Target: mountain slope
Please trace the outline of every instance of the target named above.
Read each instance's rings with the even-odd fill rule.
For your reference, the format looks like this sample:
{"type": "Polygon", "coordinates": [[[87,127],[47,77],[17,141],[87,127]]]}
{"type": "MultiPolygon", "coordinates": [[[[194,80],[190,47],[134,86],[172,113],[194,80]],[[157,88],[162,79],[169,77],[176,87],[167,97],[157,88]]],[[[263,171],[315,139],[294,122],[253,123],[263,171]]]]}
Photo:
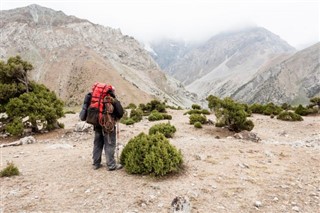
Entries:
{"type": "Polygon", "coordinates": [[[270,67],[263,67],[252,80],[245,84],[234,93],[233,92],[232,97],[249,103],[258,102],[263,103],[272,102],[280,104],[283,103],[302,103],[306,104],[309,103],[309,99],[315,96],[320,96],[320,42],[310,47],[300,51],[285,60],[281,60],[270,67]]]}
{"type": "Polygon", "coordinates": [[[153,44],[151,47],[154,51],[154,58],[168,74],[183,82],[188,90],[199,95],[203,99],[211,94],[223,97],[230,96],[237,91],[245,84],[250,81],[259,69],[280,60],[288,57],[294,53],[295,49],[277,36],[264,28],[256,27],[236,31],[221,33],[213,37],[200,45],[187,46],[180,42],[162,42],[161,44],[167,47],[167,53],[157,45],[153,44]],[[172,56],[168,59],[163,57],[172,56]]]}
{"type": "Polygon", "coordinates": [[[66,15],[60,11],[56,11],[36,5],[1,12],[0,17],[2,21],[0,27],[2,40],[0,47],[2,60],[18,54],[33,64],[35,68],[30,77],[38,82],[43,83],[53,90],[70,105],[80,104],[85,94],[90,89],[92,84],[97,81],[110,83],[115,85],[120,99],[126,104],[131,102],[138,103],[145,102],[155,97],[162,99],[178,105],[191,105],[192,94],[188,93],[180,83],[164,74],[155,62],[134,38],[124,35],[118,30],[94,24],[89,21],[66,15]]]}
{"type": "Polygon", "coordinates": [[[294,48],[289,45],[278,37],[264,28],[254,27],[238,31],[223,33],[214,36],[200,46],[191,49],[184,54],[183,57],[178,58],[165,69],[167,72],[172,73],[174,77],[188,85],[210,73],[211,73],[211,76],[207,76],[206,79],[213,80],[226,77],[234,73],[243,73],[250,72],[258,67],[266,61],[278,54],[290,52],[294,52],[294,48]]]}

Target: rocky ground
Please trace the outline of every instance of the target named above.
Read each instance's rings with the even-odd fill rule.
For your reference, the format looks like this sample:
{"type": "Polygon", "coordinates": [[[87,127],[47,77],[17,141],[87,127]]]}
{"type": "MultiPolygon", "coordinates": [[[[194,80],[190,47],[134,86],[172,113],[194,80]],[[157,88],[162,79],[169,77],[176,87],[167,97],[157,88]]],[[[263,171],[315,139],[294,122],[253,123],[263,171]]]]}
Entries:
{"type": "MultiPolygon", "coordinates": [[[[262,140],[257,141],[243,139],[244,135],[238,135],[236,139],[233,134],[224,129],[217,128],[211,125],[199,130],[188,124],[188,117],[182,114],[186,111],[168,111],[173,117],[171,124],[175,125],[177,129],[174,138],[170,139],[171,143],[181,150],[184,156],[185,171],[178,175],[170,175],[166,178],[158,179],[147,176],[133,175],[127,174],[124,169],[110,172],[104,167],[93,171],[91,158],[93,135],[92,131],[86,132],[74,132],[75,126],[79,122],[77,114],[70,114],[61,120],[65,123],[65,129],[41,135],[35,136],[37,142],[18,146],[0,147],[1,161],[0,169],[4,168],[7,162],[12,162],[19,168],[21,175],[8,178],[0,178],[1,188],[0,212],[119,212],[123,213],[136,212],[172,212],[171,205],[172,200],[178,196],[184,196],[190,203],[192,212],[311,212],[319,212],[320,205],[320,116],[305,117],[303,122],[286,122],[260,115],[255,115],[251,118],[254,122],[255,126],[252,132],[262,140]]],[[[132,126],[120,125],[120,135],[119,142],[124,145],[133,137],[141,132],[148,132],[149,128],[156,123],[145,120],[132,126]]],[[[214,121],[214,116],[210,115],[210,119],[214,121]]],[[[10,141],[6,139],[2,145],[10,141]]]]}

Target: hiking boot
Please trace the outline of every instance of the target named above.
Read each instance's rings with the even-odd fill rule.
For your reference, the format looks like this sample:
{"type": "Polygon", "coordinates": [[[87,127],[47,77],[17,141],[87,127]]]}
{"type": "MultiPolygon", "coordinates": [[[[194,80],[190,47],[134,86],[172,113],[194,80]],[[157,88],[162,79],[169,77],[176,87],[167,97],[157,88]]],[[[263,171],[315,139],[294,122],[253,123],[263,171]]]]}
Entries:
{"type": "Polygon", "coordinates": [[[94,164],[93,167],[94,171],[95,170],[99,169],[102,165],[100,164],[94,164]]]}
{"type": "Polygon", "coordinates": [[[108,171],[112,171],[121,169],[124,167],[120,164],[115,165],[114,167],[108,168],[108,171]]]}

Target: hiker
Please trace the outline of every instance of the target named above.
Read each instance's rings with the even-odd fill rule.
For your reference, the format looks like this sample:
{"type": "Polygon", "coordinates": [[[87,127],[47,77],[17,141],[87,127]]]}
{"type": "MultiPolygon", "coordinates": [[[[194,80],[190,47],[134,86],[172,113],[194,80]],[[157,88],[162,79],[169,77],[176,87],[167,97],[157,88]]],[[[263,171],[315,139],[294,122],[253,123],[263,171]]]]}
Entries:
{"type": "MultiPolygon", "coordinates": [[[[121,169],[122,165],[117,163],[114,156],[115,155],[116,141],[117,128],[115,124],[122,118],[124,111],[122,106],[119,100],[118,101],[115,94],[115,90],[114,86],[97,83],[93,86],[93,92],[87,94],[84,102],[88,102],[88,98],[87,96],[91,96],[90,105],[82,108],[87,109],[86,122],[93,124],[95,133],[94,137],[93,156],[93,169],[95,170],[101,168],[101,158],[103,150],[105,151],[107,170],[111,171],[121,169]],[[108,113],[108,109],[107,108],[108,104],[106,100],[113,100],[109,103],[111,103],[112,112],[108,113]],[[104,115],[99,114],[99,110],[104,112],[104,115]],[[96,108],[92,107],[95,106],[96,108]]],[[[82,121],[81,114],[80,114],[80,118],[82,121]]]]}
{"type": "MultiPolygon", "coordinates": [[[[101,166],[101,158],[103,147],[105,152],[106,157],[107,169],[110,171],[119,169],[123,168],[121,164],[116,164],[116,161],[114,155],[115,155],[116,141],[116,135],[117,133],[116,126],[114,126],[114,130],[110,133],[105,133],[101,125],[95,125],[94,128],[95,134],[94,138],[93,157],[93,168],[98,170],[101,166]]],[[[121,104],[119,100],[116,99],[115,92],[115,88],[113,87],[111,88],[113,89],[108,91],[109,95],[115,99],[112,100],[114,100],[113,104],[114,110],[112,114],[111,115],[116,120],[114,121],[119,121],[122,117],[124,112],[121,104]]]]}

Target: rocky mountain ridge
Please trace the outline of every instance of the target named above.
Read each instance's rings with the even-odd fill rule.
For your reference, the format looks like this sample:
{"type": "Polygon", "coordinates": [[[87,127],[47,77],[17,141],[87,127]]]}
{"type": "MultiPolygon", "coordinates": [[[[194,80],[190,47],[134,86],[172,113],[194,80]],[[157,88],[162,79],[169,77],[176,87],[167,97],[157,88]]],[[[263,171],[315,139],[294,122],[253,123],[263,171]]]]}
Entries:
{"type": "Polygon", "coordinates": [[[280,103],[279,100],[283,103],[291,103],[296,104],[305,103],[305,104],[309,103],[309,99],[316,96],[320,96],[320,43],[317,43],[284,59],[283,58],[274,62],[272,66],[267,67],[262,67],[254,77],[249,82],[245,84],[237,91],[231,95],[232,98],[243,100],[248,103],[259,102],[269,102],[280,103]]]}
{"type": "Polygon", "coordinates": [[[191,47],[177,41],[162,42],[162,46],[167,46],[167,53],[155,42],[151,47],[154,52],[152,56],[166,72],[184,83],[189,91],[198,94],[203,100],[211,94],[221,97],[230,96],[240,101],[252,103],[255,102],[266,103],[272,100],[274,103],[299,103],[306,104],[313,95],[319,94],[318,83],[320,81],[318,73],[319,57],[319,51],[314,46],[313,51],[306,51],[303,53],[296,53],[296,50],[278,36],[263,28],[259,27],[255,27],[237,31],[221,33],[217,35],[200,45],[191,47]],[[287,80],[273,80],[278,76],[272,75],[272,77],[266,72],[261,70],[274,69],[282,63],[291,67],[291,74],[287,75],[287,80]],[[258,74],[263,81],[258,85],[255,78],[258,74]],[[301,81],[308,82],[317,86],[310,86],[305,83],[296,83],[301,81]],[[247,87],[252,81],[256,82],[254,87],[247,87]],[[168,59],[162,56],[171,56],[173,52],[177,54],[168,59]],[[260,86],[269,84],[273,86],[269,87],[260,86]],[[292,56],[292,60],[284,61],[292,56]],[[171,44],[175,48],[169,48],[171,44]],[[258,88],[266,88],[262,90],[258,90],[258,88]],[[275,84],[279,81],[279,85],[275,84]]]}
{"type": "Polygon", "coordinates": [[[84,95],[96,81],[107,82],[115,85],[117,89],[119,98],[123,100],[124,104],[145,102],[153,98],[158,98],[177,105],[187,106],[191,104],[191,100],[194,96],[185,90],[182,84],[164,74],[138,41],[132,37],[122,34],[120,30],[91,23],[86,20],[66,15],[60,11],[56,11],[36,5],[1,12],[0,17],[2,21],[0,27],[2,35],[2,41],[0,48],[2,60],[18,54],[33,64],[35,68],[31,74],[31,78],[38,82],[43,83],[53,90],[70,105],[76,105],[82,102],[84,95]]]}

